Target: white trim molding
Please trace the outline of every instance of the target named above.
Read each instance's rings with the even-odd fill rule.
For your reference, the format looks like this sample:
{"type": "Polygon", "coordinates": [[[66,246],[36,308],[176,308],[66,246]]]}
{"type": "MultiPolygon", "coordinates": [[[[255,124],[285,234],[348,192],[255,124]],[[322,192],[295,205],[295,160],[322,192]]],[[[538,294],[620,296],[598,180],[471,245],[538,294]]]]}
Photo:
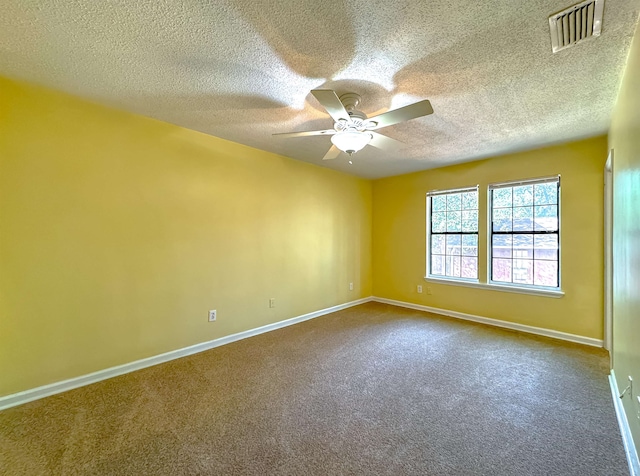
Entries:
{"type": "Polygon", "coordinates": [[[384,298],[377,297],[373,297],[373,301],[441,315],[471,321],[477,322],[489,325],[558,339],[587,345],[597,347],[603,347],[603,340],[571,334],[549,329],[542,328],[495,319],[427,306],[384,298]]]}
{"type": "Polygon", "coordinates": [[[62,381],[57,382],[9,395],[0,397],[0,410],[16,406],[114,377],[169,361],[215,348],[227,344],[295,324],[331,313],[372,301],[372,297],[366,297],[281,321],[245,331],[154,356],[62,381]]]}
{"type": "Polygon", "coordinates": [[[631,476],[640,476],[640,462],[630,429],[624,408],[621,399],[614,370],[612,368],[609,379],[613,402],[622,438],[631,476]]]}
{"type": "Polygon", "coordinates": [[[610,367],[614,368],[613,357],[613,254],[613,170],[614,150],[611,148],[605,165],[604,176],[604,284],[604,314],[605,318],[604,329],[604,346],[610,353],[610,367]]]}
{"type": "Polygon", "coordinates": [[[428,282],[461,286],[495,291],[534,295],[555,298],[562,298],[565,294],[562,290],[553,288],[535,287],[528,287],[506,284],[501,284],[493,282],[487,283],[480,282],[476,280],[450,279],[431,276],[427,276],[423,279],[428,282]]]}

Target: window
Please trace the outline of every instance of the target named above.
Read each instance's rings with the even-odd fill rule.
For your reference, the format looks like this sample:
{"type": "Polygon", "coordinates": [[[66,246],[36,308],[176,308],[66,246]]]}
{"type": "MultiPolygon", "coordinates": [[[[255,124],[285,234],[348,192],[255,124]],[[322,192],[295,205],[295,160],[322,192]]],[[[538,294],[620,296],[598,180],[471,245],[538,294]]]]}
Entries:
{"type": "Polygon", "coordinates": [[[427,235],[427,262],[428,276],[439,278],[478,280],[478,187],[477,187],[445,191],[435,191],[427,193],[427,216],[428,220],[427,235]]]}
{"type": "Polygon", "coordinates": [[[560,288],[559,249],[559,204],[560,176],[552,178],[491,185],[489,189],[489,195],[491,219],[490,234],[490,282],[497,284],[510,284],[518,286],[560,288]]]}

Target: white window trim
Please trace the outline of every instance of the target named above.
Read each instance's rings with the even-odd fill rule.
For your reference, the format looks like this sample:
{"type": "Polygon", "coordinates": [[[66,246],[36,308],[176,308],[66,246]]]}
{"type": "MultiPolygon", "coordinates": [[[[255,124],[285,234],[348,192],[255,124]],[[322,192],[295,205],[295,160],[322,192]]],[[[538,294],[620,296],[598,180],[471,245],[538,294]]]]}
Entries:
{"type": "Polygon", "coordinates": [[[452,277],[430,274],[431,270],[431,202],[430,198],[434,196],[471,191],[475,190],[478,194],[478,229],[477,233],[478,239],[478,252],[476,258],[479,272],[479,265],[480,257],[479,248],[480,232],[479,228],[480,212],[480,195],[479,184],[472,186],[457,188],[438,190],[431,190],[426,193],[426,254],[426,268],[427,276],[425,279],[432,279],[437,281],[441,280],[446,282],[459,283],[478,283],[477,279],[457,277],[452,277]]]}
{"type": "MultiPolygon", "coordinates": [[[[491,211],[492,207],[491,198],[491,189],[548,182],[558,180],[560,183],[561,175],[529,179],[487,184],[486,218],[487,222],[487,252],[485,256],[487,273],[486,282],[481,282],[477,279],[450,277],[430,274],[431,242],[431,202],[429,198],[433,196],[477,189],[479,194],[479,185],[453,189],[428,191],[426,195],[426,215],[427,219],[426,236],[426,263],[427,275],[423,278],[427,282],[448,285],[459,286],[503,292],[522,294],[555,298],[561,298],[566,294],[561,288],[561,246],[558,251],[559,283],[558,288],[532,285],[525,285],[497,282],[491,281],[491,267],[492,263],[491,244],[491,211]]],[[[558,231],[559,243],[562,232],[561,227],[561,192],[558,196],[558,219],[559,227],[558,231]]],[[[478,264],[480,264],[480,253],[478,253],[478,264]]],[[[478,212],[480,213],[480,204],[478,204],[478,212]]],[[[480,230],[478,230],[478,240],[480,237],[480,230]]],[[[559,193],[561,189],[561,184],[559,184],[559,193]]]]}
{"type": "Polygon", "coordinates": [[[486,257],[487,283],[477,283],[485,287],[503,291],[545,296],[560,297],[564,296],[561,286],[562,282],[561,249],[562,222],[561,217],[561,174],[545,177],[504,182],[492,183],[487,186],[487,253],[486,257]],[[513,284],[500,282],[495,282],[491,280],[492,272],[492,224],[491,220],[492,216],[492,206],[491,191],[495,189],[542,183],[548,183],[554,181],[558,182],[558,262],[558,287],[548,287],[532,285],[513,284]]]}
{"type": "Polygon", "coordinates": [[[562,290],[554,288],[550,288],[538,286],[537,288],[505,284],[506,283],[496,283],[492,282],[486,283],[468,279],[467,280],[426,276],[424,279],[426,282],[467,287],[504,292],[523,294],[556,298],[561,298],[566,294],[562,290]]]}

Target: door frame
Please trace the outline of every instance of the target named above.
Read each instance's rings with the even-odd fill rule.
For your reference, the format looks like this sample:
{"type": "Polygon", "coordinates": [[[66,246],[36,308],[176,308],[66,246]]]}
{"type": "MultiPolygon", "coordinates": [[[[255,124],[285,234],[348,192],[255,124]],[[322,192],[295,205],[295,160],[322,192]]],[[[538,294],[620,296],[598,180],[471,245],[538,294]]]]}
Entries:
{"type": "Polygon", "coordinates": [[[613,170],[614,152],[611,148],[606,162],[604,172],[604,288],[604,348],[608,350],[610,354],[610,365],[613,369],[613,260],[613,170]]]}

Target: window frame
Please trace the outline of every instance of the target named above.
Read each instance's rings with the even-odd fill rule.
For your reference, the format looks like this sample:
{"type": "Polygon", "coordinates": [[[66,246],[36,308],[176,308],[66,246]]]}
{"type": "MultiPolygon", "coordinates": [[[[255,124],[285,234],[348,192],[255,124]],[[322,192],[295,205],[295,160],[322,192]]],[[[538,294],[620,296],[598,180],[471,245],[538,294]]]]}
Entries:
{"type": "MultiPolygon", "coordinates": [[[[487,187],[487,252],[486,256],[487,264],[487,286],[499,288],[512,288],[524,292],[558,294],[563,294],[561,286],[562,281],[561,250],[562,223],[561,216],[561,176],[559,174],[551,176],[503,182],[490,183],[487,187]],[[534,185],[544,183],[557,183],[557,217],[558,221],[557,232],[558,243],[557,256],[557,286],[546,286],[533,284],[517,283],[510,282],[496,281],[492,280],[493,272],[493,213],[493,190],[504,188],[511,188],[524,185],[534,185]]],[[[536,235],[535,230],[530,232],[524,231],[513,231],[512,229],[511,233],[499,233],[502,234],[527,234],[536,235]]],[[[535,207],[535,200],[532,206],[535,207]]],[[[512,256],[512,260],[516,259],[512,256]]]]}
{"type": "MultiPolygon", "coordinates": [[[[480,271],[480,197],[479,184],[472,186],[451,189],[435,190],[431,190],[426,193],[426,264],[426,274],[425,279],[432,281],[441,281],[462,284],[470,284],[479,283],[480,271]],[[435,196],[469,192],[474,190],[477,195],[477,221],[476,232],[460,232],[455,234],[466,235],[476,234],[477,249],[476,253],[476,278],[471,278],[441,275],[434,275],[431,271],[432,243],[432,219],[431,198],[435,196]]],[[[442,233],[435,233],[439,235],[442,233]]]]}

